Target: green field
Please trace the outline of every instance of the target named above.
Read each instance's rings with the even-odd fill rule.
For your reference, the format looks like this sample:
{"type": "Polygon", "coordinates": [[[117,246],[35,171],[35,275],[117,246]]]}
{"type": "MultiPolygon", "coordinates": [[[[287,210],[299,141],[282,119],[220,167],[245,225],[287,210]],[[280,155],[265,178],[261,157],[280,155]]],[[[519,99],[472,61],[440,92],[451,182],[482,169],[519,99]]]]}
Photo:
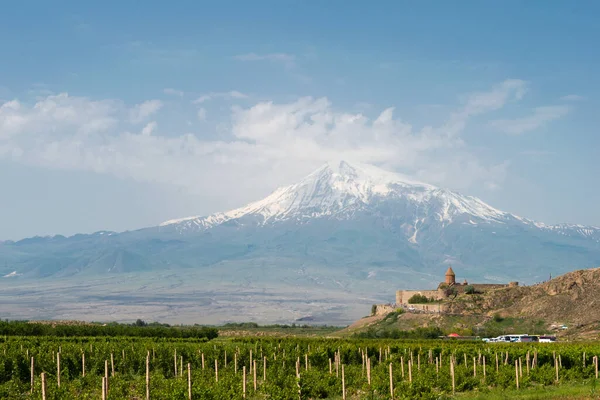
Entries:
{"type": "Polygon", "coordinates": [[[418,341],[305,338],[260,338],[254,337],[210,340],[201,339],[114,337],[28,337],[6,336],[0,339],[0,399],[42,399],[41,373],[46,375],[46,399],[102,399],[102,376],[108,375],[108,399],[146,399],[146,361],[148,357],[150,399],[188,399],[188,368],[189,363],[192,399],[243,399],[243,371],[246,367],[246,399],[294,399],[341,398],[344,383],[347,399],[390,399],[390,363],[394,399],[483,398],[487,399],[596,398],[596,369],[592,358],[600,352],[600,343],[513,344],[485,344],[480,342],[425,340],[418,341]],[[33,394],[31,384],[31,358],[34,364],[33,394]],[[450,363],[452,358],[454,371],[454,391],[450,363]],[[517,371],[519,371],[519,389],[515,388],[517,371]],[[254,386],[254,362],[256,362],[256,390],[254,386]],[[515,363],[520,360],[522,368],[515,370],[515,363]],[[371,364],[369,375],[366,360],[371,364]]]}

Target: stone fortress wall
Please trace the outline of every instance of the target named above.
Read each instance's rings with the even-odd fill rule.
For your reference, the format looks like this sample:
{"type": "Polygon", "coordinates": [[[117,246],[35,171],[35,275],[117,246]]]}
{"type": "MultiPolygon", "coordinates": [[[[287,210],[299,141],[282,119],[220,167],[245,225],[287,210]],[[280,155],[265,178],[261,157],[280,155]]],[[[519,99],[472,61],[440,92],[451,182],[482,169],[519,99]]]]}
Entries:
{"type": "Polygon", "coordinates": [[[457,294],[463,294],[468,286],[472,286],[476,292],[483,293],[493,290],[518,286],[518,282],[510,282],[507,284],[481,284],[479,283],[469,284],[466,280],[462,283],[456,283],[456,278],[454,272],[450,266],[445,275],[445,282],[441,282],[436,290],[400,290],[396,291],[396,300],[395,304],[376,305],[375,311],[375,315],[383,315],[393,311],[394,309],[401,308],[410,311],[440,313],[446,311],[447,305],[442,301],[447,298],[446,293],[446,289],[453,288],[457,294]],[[441,301],[440,303],[408,304],[408,300],[415,295],[420,295],[431,299],[432,298],[436,301],[441,301]]]}
{"type": "Polygon", "coordinates": [[[444,298],[444,290],[398,290],[396,293],[396,304],[399,305],[404,304],[408,304],[408,300],[413,296],[418,294],[419,295],[425,296],[428,298],[433,298],[436,300],[440,300],[444,298]]]}

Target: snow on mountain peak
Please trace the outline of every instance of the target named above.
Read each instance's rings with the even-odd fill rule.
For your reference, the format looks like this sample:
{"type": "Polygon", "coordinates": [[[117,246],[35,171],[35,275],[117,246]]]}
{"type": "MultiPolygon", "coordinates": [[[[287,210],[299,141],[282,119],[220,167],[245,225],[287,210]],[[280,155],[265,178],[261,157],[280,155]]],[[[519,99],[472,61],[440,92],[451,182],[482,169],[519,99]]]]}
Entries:
{"type": "Polygon", "coordinates": [[[365,209],[375,201],[390,198],[401,199],[411,203],[418,209],[435,207],[429,215],[437,215],[438,221],[451,222],[456,214],[471,214],[475,219],[488,220],[502,219],[506,214],[489,206],[478,199],[465,196],[414,180],[400,174],[386,171],[374,166],[340,161],[327,163],[295,184],[279,188],[262,200],[228,212],[214,214],[207,217],[191,217],[166,221],[159,226],[178,224],[180,230],[209,228],[230,220],[251,216],[255,222],[263,223],[285,220],[305,221],[312,218],[325,217],[345,218],[365,209]]]}

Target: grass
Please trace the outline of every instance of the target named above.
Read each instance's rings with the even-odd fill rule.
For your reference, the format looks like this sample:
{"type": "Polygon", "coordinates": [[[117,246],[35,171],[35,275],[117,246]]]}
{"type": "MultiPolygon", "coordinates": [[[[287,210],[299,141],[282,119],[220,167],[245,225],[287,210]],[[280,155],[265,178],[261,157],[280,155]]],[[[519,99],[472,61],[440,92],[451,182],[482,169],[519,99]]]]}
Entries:
{"type": "Polygon", "coordinates": [[[600,392],[596,387],[596,382],[593,380],[587,383],[562,384],[559,386],[550,386],[518,390],[514,389],[506,390],[492,390],[484,392],[472,392],[457,394],[455,399],[474,400],[500,400],[511,399],[534,400],[544,400],[548,399],[561,400],[583,400],[600,399],[600,392]]]}
{"type": "MultiPolygon", "coordinates": [[[[495,389],[483,392],[473,392],[458,393],[454,396],[449,397],[452,399],[467,400],[509,400],[507,399],[527,400],[600,400],[600,391],[597,389],[593,380],[587,383],[562,384],[559,386],[550,386],[517,390],[515,389],[505,390],[495,389]]],[[[328,400],[342,400],[341,396],[328,398],[328,400]]],[[[360,400],[355,396],[347,396],[351,400],[360,400]]]]}
{"type": "Polygon", "coordinates": [[[243,334],[243,336],[281,336],[306,337],[325,336],[339,331],[343,327],[329,326],[292,325],[265,325],[263,326],[252,323],[240,323],[238,324],[230,324],[215,327],[219,330],[220,338],[226,338],[232,336],[239,336],[235,333],[243,334]]]}

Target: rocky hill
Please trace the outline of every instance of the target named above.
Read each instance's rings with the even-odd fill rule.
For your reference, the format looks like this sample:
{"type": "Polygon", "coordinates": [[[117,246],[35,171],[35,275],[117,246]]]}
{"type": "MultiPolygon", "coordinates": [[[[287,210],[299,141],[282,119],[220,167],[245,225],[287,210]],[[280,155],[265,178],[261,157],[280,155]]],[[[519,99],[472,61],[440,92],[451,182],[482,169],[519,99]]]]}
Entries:
{"type": "Polygon", "coordinates": [[[482,295],[464,296],[450,303],[450,312],[455,313],[482,313],[489,316],[494,315],[542,319],[564,323],[576,326],[588,326],[600,323],[600,268],[573,271],[537,285],[498,289],[482,295]]]}
{"type": "Polygon", "coordinates": [[[600,335],[600,267],[570,272],[543,283],[529,286],[506,287],[479,294],[468,295],[464,294],[447,301],[448,309],[446,314],[394,313],[364,318],[356,322],[341,332],[342,335],[370,332],[379,336],[384,336],[394,329],[403,330],[437,327],[449,333],[451,331],[467,335],[496,336],[505,333],[527,333],[534,334],[551,333],[559,337],[574,339],[598,339],[600,335]]]}

